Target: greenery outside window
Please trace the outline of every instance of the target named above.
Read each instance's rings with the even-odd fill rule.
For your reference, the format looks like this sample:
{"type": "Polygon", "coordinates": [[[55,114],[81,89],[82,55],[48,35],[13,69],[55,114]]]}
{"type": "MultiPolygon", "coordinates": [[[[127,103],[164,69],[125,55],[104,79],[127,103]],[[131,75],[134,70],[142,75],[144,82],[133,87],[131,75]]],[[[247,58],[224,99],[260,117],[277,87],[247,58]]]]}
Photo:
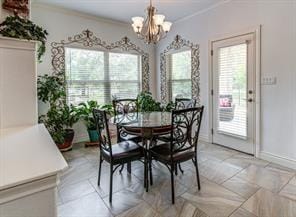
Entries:
{"type": "Polygon", "coordinates": [[[141,87],[141,56],[133,54],[102,51],[87,49],[65,48],[65,62],[66,76],[67,98],[67,102],[74,105],[91,100],[95,100],[100,104],[110,103],[113,98],[135,98],[140,93],[141,87]]]}
{"type": "Polygon", "coordinates": [[[175,98],[192,98],[192,92],[191,71],[192,73],[191,66],[191,50],[185,50],[187,51],[176,52],[178,53],[173,53],[168,55],[168,68],[169,73],[168,78],[169,98],[174,101],[175,98]]]}

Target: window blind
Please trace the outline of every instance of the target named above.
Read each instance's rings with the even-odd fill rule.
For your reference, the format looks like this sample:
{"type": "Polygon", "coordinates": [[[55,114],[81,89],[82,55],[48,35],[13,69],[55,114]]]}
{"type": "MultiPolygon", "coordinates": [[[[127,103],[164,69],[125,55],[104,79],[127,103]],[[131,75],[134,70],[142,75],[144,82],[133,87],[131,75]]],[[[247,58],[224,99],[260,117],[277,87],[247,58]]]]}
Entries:
{"type": "Polygon", "coordinates": [[[170,99],[173,100],[177,97],[182,98],[191,98],[192,96],[191,79],[191,52],[190,50],[188,51],[184,51],[172,54],[169,55],[169,80],[168,82],[170,95],[170,99]]]}
{"type": "Polygon", "coordinates": [[[218,130],[230,134],[237,135],[243,137],[247,137],[247,104],[246,100],[247,96],[247,43],[236,45],[220,48],[218,51],[218,59],[219,81],[219,105],[218,109],[219,123],[218,130]]]}
{"type": "Polygon", "coordinates": [[[141,81],[140,77],[141,73],[141,59],[139,55],[121,53],[117,53],[71,48],[66,48],[65,52],[66,70],[66,76],[67,98],[68,103],[76,105],[82,102],[85,102],[89,100],[94,100],[101,104],[110,103],[113,98],[135,98],[140,91],[141,81]]]}

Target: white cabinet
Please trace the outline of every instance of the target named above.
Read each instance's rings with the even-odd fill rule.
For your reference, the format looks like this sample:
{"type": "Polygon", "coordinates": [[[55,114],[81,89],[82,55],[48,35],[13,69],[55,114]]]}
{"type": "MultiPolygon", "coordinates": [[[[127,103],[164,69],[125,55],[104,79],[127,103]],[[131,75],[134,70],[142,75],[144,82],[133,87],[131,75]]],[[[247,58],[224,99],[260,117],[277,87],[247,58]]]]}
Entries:
{"type": "Polygon", "coordinates": [[[0,128],[5,128],[37,124],[38,119],[37,100],[37,91],[36,87],[37,83],[36,62],[36,43],[32,42],[0,37],[0,128]]]}
{"type": "Polygon", "coordinates": [[[68,166],[66,162],[50,136],[44,125],[38,125],[37,94],[36,51],[36,43],[32,42],[0,37],[0,217],[53,217],[57,216],[56,203],[56,189],[59,178],[58,174],[68,166]]]}
{"type": "Polygon", "coordinates": [[[30,126],[4,129],[0,129],[0,217],[55,217],[57,213],[56,206],[56,188],[59,180],[58,173],[67,168],[67,164],[51,138],[43,124],[30,126]]]}

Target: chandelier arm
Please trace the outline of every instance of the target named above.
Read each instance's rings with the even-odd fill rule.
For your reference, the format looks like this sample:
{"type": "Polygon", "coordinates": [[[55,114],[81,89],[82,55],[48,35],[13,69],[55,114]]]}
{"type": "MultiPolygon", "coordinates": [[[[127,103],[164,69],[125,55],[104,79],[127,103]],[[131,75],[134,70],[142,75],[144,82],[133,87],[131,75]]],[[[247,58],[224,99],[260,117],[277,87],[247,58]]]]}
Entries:
{"type": "Polygon", "coordinates": [[[146,38],[145,37],[143,34],[139,33],[138,35],[137,33],[138,38],[142,40],[146,38]]]}
{"type": "MultiPolygon", "coordinates": [[[[150,4],[147,8],[147,14],[146,18],[142,24],[142,26],[141,31],[136,32],[139,39],[143,40],[147,43],[149,44],[152,42],[155,44],[162,39],[164,39],[167,35],[168,31],[164,31],[163,26],[161,25],[156,25],[154,21],[154,16],[156,12],[156,8],[152,6],[152,0],[150,0],[150,4]]],[[[139,26],[138,29],[139,30],[140,30],[139,26]]]]}

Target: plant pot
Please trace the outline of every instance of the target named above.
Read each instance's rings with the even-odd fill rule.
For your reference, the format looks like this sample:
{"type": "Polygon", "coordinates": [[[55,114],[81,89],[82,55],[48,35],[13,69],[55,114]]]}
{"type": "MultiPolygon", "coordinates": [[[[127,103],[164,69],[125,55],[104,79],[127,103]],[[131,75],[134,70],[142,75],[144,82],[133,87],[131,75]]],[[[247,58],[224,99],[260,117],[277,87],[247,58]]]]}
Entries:
{"type": "Polygon", "coordinates": [[[88,134],[89,136],[90,142],[98,142],[99,138],[99,136],[97,130],[88,130],[88,134]]]}
{"type": "Polygon", "coordinates": [[[72,149],[72,144],[74,137],[74,130],[72,129],[66,129],[66,133],[65,137],[64,142],[63,144],[58,144],[58,148],[63,152],[68,151],[72,149]]]}

